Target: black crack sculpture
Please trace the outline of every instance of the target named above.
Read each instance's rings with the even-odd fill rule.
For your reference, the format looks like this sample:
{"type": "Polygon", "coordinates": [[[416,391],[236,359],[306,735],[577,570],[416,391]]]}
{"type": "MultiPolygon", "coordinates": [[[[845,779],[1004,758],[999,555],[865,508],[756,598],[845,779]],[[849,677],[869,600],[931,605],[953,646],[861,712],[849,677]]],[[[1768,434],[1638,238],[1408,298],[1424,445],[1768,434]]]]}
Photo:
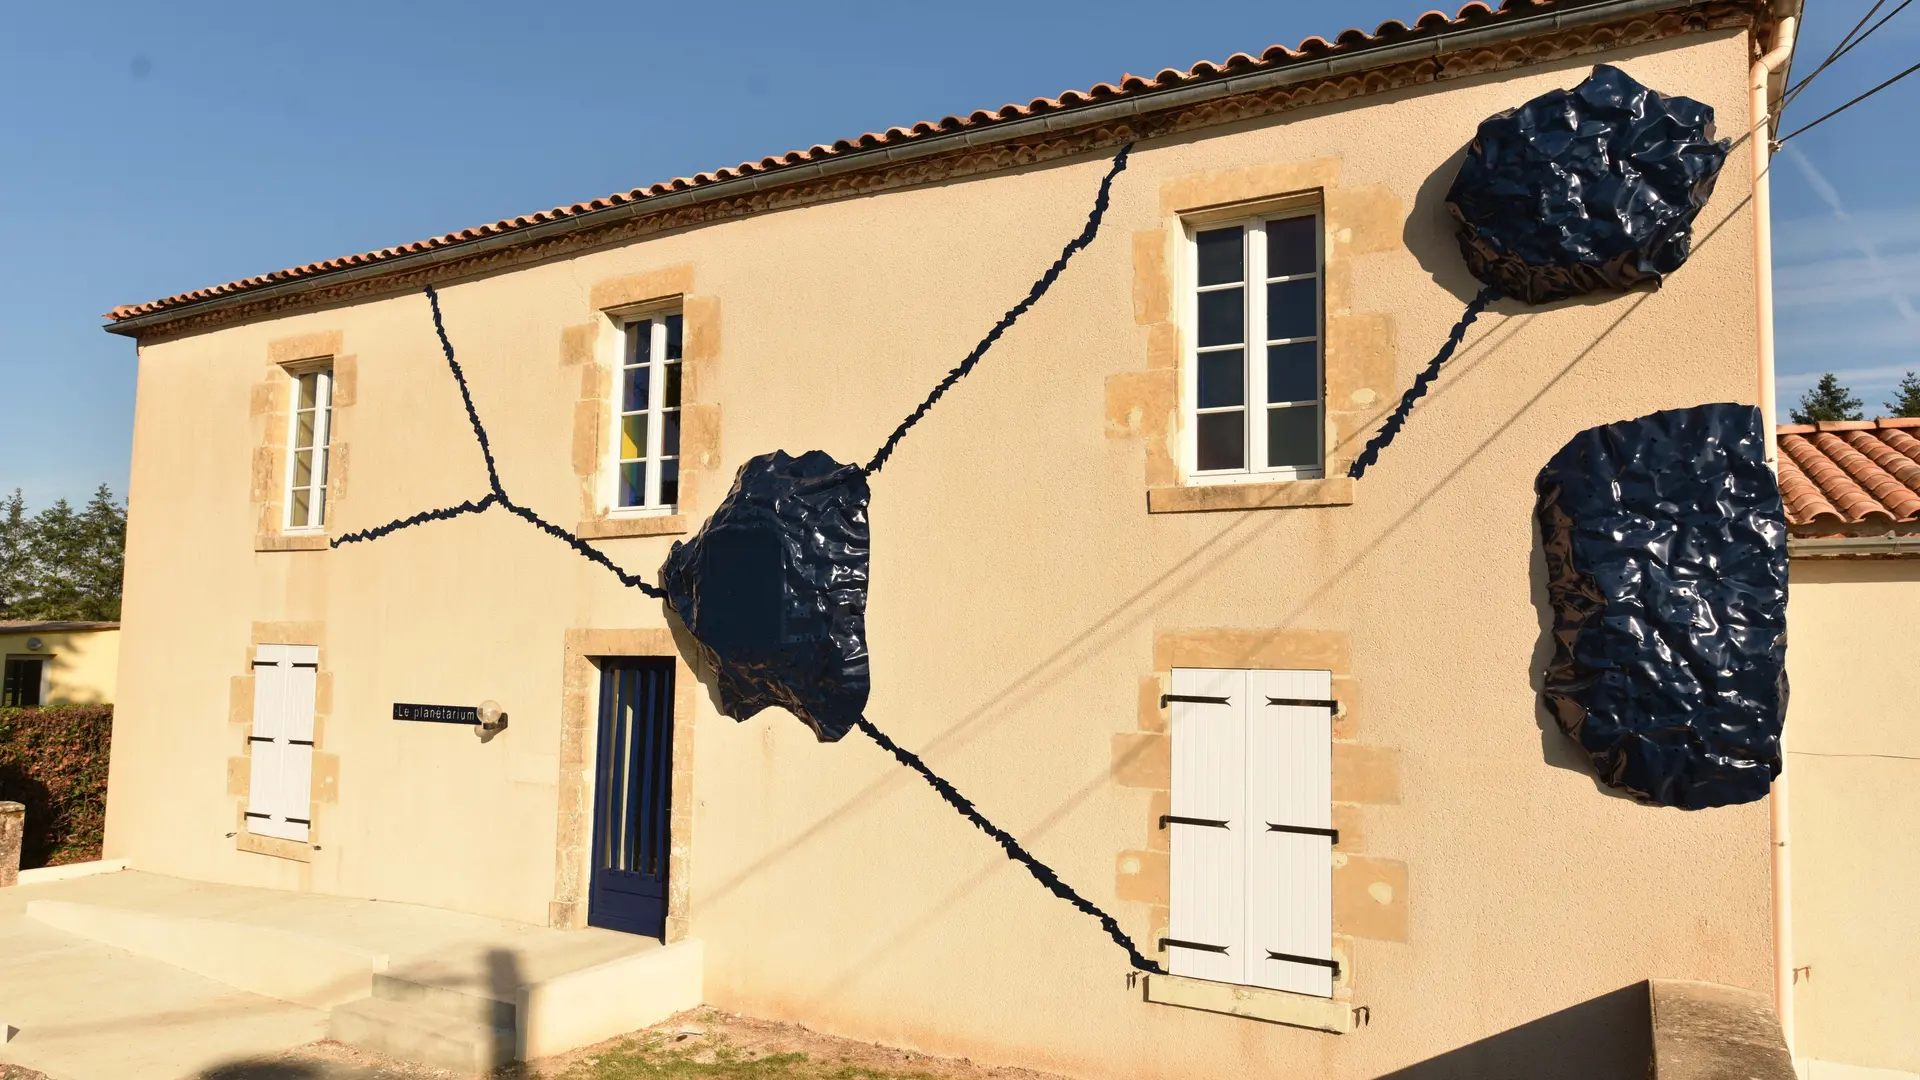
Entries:
{"type": "Polygon", "coordinates": [[[896,428],[866,465],[844,465],[818,449],[794,457],[781,450],[751,458],[738,472],[733,489],[690,542],[674,544],[656,585],[620,567],[595,546],[513,500],[501,480],[486,432],[445,328],[436,291],[426,288],[437,335],[486,464],[489,492],[481,497],[346,534],[331,541],[333,547],[371,542],[409,528],[501,507],[616,575],[621,584],[667,602],[692,635],[703,665],[717,680],[723,714],[743,721],[770,706],[783,707],[807,724],[821,741],[837,741],[856,726],[892,757],[922,777],[954,810],[990,837],[1044,887],[1099,923],[1136,969],[1160,973],[1162,967],[1142,954],[1113,917],[1073,889],[912,752],[900,746],[863,714],[870,686],[864,622],[869,561],[868,478],[878,472],[911,429],[1053,285],[1074,255],[1093,241],[1108,208],[1113,181],[1126,166],[1130,143],[1119,151],[1102,181],[1086,223],[1026,294],[896,428]]]}
{"type": "Polygon", "coordinates": [[[1660,412],[1583,431],[1553,456],[1536,481],[1537,509],[1553,623],[1553,652],[1545,672],[1543,698],[1554,720],[1590,756],[1600,781],[1648,804],[1696,809],[1758,801],[1782,769],[1780,742],[1788,694],[1785,666],[1787,578],[1786,523],[1776,480],[1765,458],[1767,434],[1757,407],[1736,404],[1712,404],[1660,412]]]}
{"type": "Polygon", "coordinates": [[[1731,144],[1714,139],[1714,111],[1704,103],[1651,90],[1618,68],[1600,64],[1573,90],[1554,90],[1482,122],[1445,198],[1467,267],[1483,284],[1444,344],[1354,462],[1349,475],[1359,479],[1400,430],[1416,401],[1423,396],[1479,314],[1501,297],[1533,305],[1650,283],[1656,286],[1685,262],[1692,248],[1692,222],[1710,197],[1731,144]]]}

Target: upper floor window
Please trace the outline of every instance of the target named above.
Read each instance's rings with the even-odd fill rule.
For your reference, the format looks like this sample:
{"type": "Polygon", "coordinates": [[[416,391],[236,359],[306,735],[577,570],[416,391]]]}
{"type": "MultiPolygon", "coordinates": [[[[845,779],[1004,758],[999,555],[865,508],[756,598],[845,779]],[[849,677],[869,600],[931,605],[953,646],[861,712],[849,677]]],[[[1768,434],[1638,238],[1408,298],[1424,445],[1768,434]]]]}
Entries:
{"type": "Polygon", "coordinates": [[[332,395],[332,369],[328,366],[291,372],[293,407],[290,411],[285,526],[287,530],[318,530],[325,526],[325,506],[332,395]]]}
{"type": "Polygon", "coordinates": [[[678,313],[660,313],[626,322],[623,359],[617,373],[614,420],[617,428],[613,508],[619,510],[670,508],[677,504],[680,437],[683,336],[683,316],[678,313]]]}
{"type": "Polygon", "coordinates": [[[1324,472],[1322,229],[1318,211],[1307,210],[1189,227],[1186,323],[1190,342],[1184,389],[1186,463],[1188,476],[1199,483],[1319,478],[1324,472]]]}

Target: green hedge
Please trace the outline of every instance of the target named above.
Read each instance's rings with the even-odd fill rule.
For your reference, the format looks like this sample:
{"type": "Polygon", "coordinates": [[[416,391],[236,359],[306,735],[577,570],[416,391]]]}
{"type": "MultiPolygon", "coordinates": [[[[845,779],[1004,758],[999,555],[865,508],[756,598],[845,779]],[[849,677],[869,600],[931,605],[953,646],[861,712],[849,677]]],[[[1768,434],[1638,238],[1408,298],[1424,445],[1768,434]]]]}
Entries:
{"type": "Polygon", "coordinates": [[[21,861],[22,869],[101,858],[112,720],[111,704],[36,708],[0,708],[0,800],[24,803],[26,815],[21,861]]]}

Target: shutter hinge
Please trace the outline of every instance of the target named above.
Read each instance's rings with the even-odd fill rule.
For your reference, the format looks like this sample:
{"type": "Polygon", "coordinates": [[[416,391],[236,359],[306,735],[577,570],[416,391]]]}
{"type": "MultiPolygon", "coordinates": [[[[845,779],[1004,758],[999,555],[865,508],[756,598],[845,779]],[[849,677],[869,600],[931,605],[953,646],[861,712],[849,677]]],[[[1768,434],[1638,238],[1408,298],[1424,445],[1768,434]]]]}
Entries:
{"type": "Polygon", "coordinates": [[[1338,979],[1340,975],[1340,966],[1337,960],[1317,958],[1276,952],[1271,950],[1267,950],[1267,957],[1274,960],[1323,967],[1331,969],[1334,978],[1338,979]]]}
{"type": "Polygon", "coordinates": [[[1287,698],[1282,697],[1267,697],[1267,705],[1274,706],[1310,707],[1324,708],[1332,712],[1338,712],[1340,703],[1335,699],[1287,698]]]}
{"type": "Polygon", "coordinates": [[[1165,708],[1172,702],[1226,705],[1230,704],[1230,698],[1221,696],[1212,696],[1177,694],[1161,694],[1161,708],[1165,708]]]}
{"type": "Polygon", "coordinates": [[[1211,819],[1170,815],[1162,815],[1159,819],[1160,828],[1165,829],[1171,824],[1180,824],[1220,828],[1230,828],[1230,823],[1226,820],[1211,819]]]}
{"type": "Polygon", "coordinates": [[[1171,947],[1182,948],[1226,955],[1229,951],[1226,946],[1192,942],[1168,938],[1162,938],[1159,943],[1162,950],[1171,947]]]}
{"type": "Polygon", "coordinates": [[[1339,843],[1339,835],[1337,829],[1286,825],[1276,824],[1268,822],[1266,831],[1296,834],[1326,836],[1335,844],[1339,843]]]}

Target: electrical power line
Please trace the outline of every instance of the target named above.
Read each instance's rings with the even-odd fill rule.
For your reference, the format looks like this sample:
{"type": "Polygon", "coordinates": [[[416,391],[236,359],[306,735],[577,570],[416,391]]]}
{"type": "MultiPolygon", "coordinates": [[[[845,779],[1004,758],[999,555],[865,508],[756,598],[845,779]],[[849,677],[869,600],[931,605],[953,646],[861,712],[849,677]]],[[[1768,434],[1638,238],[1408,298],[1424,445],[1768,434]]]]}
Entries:
{"type": "Polygon", "coordinates": [[[1877,1],[1815,70],[1786,91],[1777,111],[1781,114],[1812,81],[1834,63],[1860,44],[1914,0],[1905,0],[1862,33],[1861,28],[1880,9],[1884,0],[1877,1]]]}
{"type": "Polygon", "coordinates": [[[1794,137],[1843,112],[1920,69],[1920,64],[1915,64],[1851,100],[1777,140],[1776,147],[1784,144],[1794,137]]]}

